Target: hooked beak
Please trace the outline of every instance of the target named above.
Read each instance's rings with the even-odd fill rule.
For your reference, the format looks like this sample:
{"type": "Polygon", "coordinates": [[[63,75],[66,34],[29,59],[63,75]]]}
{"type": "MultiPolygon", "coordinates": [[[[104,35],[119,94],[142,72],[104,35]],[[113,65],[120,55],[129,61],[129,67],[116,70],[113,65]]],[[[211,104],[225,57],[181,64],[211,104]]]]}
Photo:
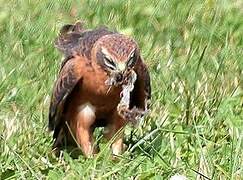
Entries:
{"type": "Polygon", "coordinates": [[[118,72],[117,71],[116,77],[115,77],[117,82],[122,82],[123,78],[123,75],[126,69],[126,64],[125,63],[121,63],[121,62],[117,64],[117,68],[118,72]]]}
{"type": "Polygon", "coordinates": [[[116,70],[111,73],[112,81],[112,83],[110,84],[118,85],[122,83],[124,76],[124,74],[126,70],[126,63],[119,62],[121,63],[117,63],[116,66],[116,70]]]}

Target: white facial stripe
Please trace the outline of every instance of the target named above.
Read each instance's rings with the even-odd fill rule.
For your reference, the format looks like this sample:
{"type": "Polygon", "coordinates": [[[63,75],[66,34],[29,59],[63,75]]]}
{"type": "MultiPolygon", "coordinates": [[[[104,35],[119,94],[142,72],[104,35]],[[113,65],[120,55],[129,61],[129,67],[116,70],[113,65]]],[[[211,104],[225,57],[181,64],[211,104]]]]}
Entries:
{"type": "Polygon", "coordinates": [[[134,56],[135,52],[135,48],[130,52],[129,56],[128,60],[129,59],[134,56]]]}
{"type": "MultiPolygon", "coordinates": [[[[110,56],[109,52],[107,50],[107,48],[106,50],[103,46],[101,49],[102,54],[103,53],[105,57],[106,58],[111,61],[113,62],[111,57],[110,56]]],[[[108,67],[112,69],[116,69],[116,66],[115,66],[105,59],[104,60],[104,64],[108,67]]]]}
{"type": "Polygon", "coordinates": [[[134,60],[135,51],[135,47],[131,52],[128,58],[127,63],[128,68],[129,67],[134,63],[135,59],[134,60]]]}
{"type": "Polygon", "coordinates": [[[111,64],[106,60],[104,60],[104,64],[108,67],[112,69],[116,69],[116,67],[111,64]]]}
{"type": "MultiPolygon", "coordinates": [[[[117,63],[113,62],[117,65],[115,66],[105,59],[104,60],[104,64],[111,69],[118,69],[120,71],[125,71],[127,65],[125,64],[127,63],[119,62],[121,63],[117,63]]],[[[112,58],[107,49],[103,47],[101,47],[101,51],[108,60],[112,61],[112,58]]],[[[131,63],[133,63],[129,61],[131,57],[132,58],[134,56],[135,52],[135,48],[134,49],[133,48],[131,52],[130,52],[128,61],[129,65],[131,63]]],[[[132,59],[131,61],[133,61],[132,59]]]]}

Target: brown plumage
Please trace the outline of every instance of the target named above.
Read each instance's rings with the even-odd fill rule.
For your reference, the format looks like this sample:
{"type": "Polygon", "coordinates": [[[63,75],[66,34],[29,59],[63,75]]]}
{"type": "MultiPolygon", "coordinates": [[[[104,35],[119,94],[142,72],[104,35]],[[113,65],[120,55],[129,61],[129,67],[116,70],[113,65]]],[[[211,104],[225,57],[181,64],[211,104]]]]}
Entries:
{"type": "MultiPolygon", "coordinates": [[[[95,153],[95,149],[93,146],[94,139],[92,135],[94,128],[101,126],[108,128],[104,136],[108,139],[112,138],[117,132],[127,124],[128,120],[118,112],[117,106],[121,100],[121,96],[122,88],[125,83],[125,75],[134,70],[137,76],[131,95],[129,104],[128,115],[132,109],[136,109],[136,114],[138,109],[145,110],[147,105],[146,100],[150,98],[151,91],[149,74],[147,68],[139,54],[139,48],[134,40],[124,35],[111,31],[104,27],[92,30],[85,30],[80,22],[73,25],[67,25],[62,28],[59,36],[55,42],[55,46],[64,54],[64,59],[56,82],[53,91],[50,105],[49,118],[49,129],[54,131],[53,137],[55,141],[52,148],[59,148],[64,145],[73,142],[78,143],[84,155],[88,157],[95,153]]],[[[114,154],[120,154],[123,150],[123,136],[121,132],[115,139],[112,145],[112,150],[114,154]]]]}

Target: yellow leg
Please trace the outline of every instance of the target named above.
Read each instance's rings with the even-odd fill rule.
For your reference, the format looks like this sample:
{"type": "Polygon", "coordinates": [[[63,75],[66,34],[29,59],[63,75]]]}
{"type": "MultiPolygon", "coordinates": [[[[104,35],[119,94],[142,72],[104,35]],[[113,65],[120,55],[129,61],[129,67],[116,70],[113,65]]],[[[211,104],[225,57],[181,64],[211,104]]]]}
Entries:
{"type": "Polygon", "coordinates": [[[83,153],[86,157],[92,157],[94,153],[94,143],[93,132],[91,127],[95,120],[95,116],[94,109],[91,105],[87,104],[88,105],[83,105],[80,109],[80,110],[77,116],[77,120],[76,137],[77,141],[80,146],[83,153]]]}
{"type": "Polygon", "coordinates": [[[112,151],[113,155],[119,155],[123,153],[125,147],[123,143],[124,131],[123,127],[126,125],[126,121],[121,118],[117,113],[115,113],[112,118],[111,124],[107,127],[107,131],[109,131],[105,133],[105,137],[109,140],[113,138],[114,138],[114,141],[111,146],[112,151]]]}

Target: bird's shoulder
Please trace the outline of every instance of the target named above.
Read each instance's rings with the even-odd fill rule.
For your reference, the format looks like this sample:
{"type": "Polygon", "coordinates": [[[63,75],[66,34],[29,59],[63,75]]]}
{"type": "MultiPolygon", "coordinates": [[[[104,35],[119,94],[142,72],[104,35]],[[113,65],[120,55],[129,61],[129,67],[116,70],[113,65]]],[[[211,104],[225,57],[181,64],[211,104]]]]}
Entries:
{"type": "Polygon", "coordinates": [[[65,62],[59,72],[56,82],[55,82],[52,94],[51,101],[49,109],[49,129],[52,130],[55,128],[56,124],[58,124],[60,120],[63,106],[67,98],[73,90],[74,88],[82,78],[83,76],[83,65],[79,62],[83,62],[81,57],[75,57],[77,58],[72,58],[65,62]]]}

